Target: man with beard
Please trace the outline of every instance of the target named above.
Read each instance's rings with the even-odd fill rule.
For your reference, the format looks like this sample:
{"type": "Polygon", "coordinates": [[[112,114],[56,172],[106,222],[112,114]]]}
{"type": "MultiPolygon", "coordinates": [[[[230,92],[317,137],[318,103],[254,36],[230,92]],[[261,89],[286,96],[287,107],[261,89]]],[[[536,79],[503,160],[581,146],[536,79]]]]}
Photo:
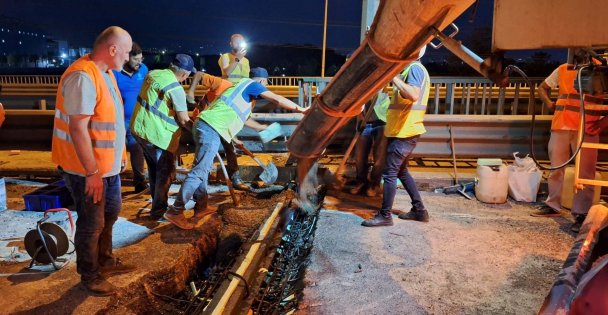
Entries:
{"type": "MultiPolygon", "coordinates": [[[[129,61],[123,67],[122,71],[113,70],[122,98],[124,106],[125,126],[129,126],[131,117],[136,104],[137,98],[145,77],[148,72],[148,67],[143,63],[143,55],[141,47],[137,43],[133,42],[133,46],[129,56],[129,61]]],[[[133,179],[134,191],[137,193],[141,192],[147,188],[144,172],[144,157],[142,147],[138,144],[128,128],[126,129],[126,146],[127,150],[130,154],[130,160],[133,173],[133,179]]]]}

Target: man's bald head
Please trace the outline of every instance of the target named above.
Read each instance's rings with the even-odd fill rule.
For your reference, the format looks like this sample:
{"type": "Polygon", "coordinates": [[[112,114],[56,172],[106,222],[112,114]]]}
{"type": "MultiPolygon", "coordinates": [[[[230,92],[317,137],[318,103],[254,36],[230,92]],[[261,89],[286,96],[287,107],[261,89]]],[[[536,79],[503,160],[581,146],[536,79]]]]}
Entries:
{"type": "Polygon", "coordinates": [[[100,66],[104,65],[111,69],[121,70],[124,64],[128,61],[129,55],[132,45],[132,39],[128,32],[122,28],[117,26],[112,26],[107,28],[99,35],[95,41],[93,49],[92,58],[96,61],[100,63],[100,66]]]}
{"type": "Polygon", "coordinates": [[[93,48],[93,50],[100,48],[109,46],[113,44],[117,44],[119,42],[127,40],[132,40],[128,32],[122,28],[117,26],[110,26],[103,31],[96,39],[93,48]]]}

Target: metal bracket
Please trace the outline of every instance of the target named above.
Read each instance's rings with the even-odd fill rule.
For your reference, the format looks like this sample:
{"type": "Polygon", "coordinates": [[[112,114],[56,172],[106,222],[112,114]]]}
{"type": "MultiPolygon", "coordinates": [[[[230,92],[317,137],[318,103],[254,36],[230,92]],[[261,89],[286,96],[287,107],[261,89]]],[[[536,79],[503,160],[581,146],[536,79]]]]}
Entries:
{"type": "MultiPolygon", "coordinates": [[[[441,48],[442,47],[444,43],[442,39],[436,34],[441,33],[441,31],[437,30],[436,31],[435,37],[439,39],[440,39],[440,43],[438,44],[437,45],[431,42],[429,42],[429,44],[432,48],[437,49],[441,48]]],[[[452,23],[448,26],[450,26],[453,28],[453,32],[449,35],[446,37],[453,38],[459,33],[459,29],[456,24],[452,23]]]]}

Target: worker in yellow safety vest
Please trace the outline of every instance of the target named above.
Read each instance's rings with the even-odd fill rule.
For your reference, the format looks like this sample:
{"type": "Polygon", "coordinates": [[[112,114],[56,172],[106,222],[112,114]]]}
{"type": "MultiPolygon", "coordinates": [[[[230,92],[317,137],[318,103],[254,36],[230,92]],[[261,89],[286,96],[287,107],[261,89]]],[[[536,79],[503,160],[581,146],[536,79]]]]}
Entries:
{"type": "Polygon", "coordinates": [[[186,54],[177,54],[168,69],[159,69],[150,71],[144,80],[132,115],[130,128],[132,134],[143,149],[144,157],[148,166],[148,170],[152,203],[150,218],[154,220],[160,219],[168,208],[168,193],[176,171],[175,164],[176,152],[178,148],[182,128],[190,131],[192,126],[188,112],[186,100],[186,93],[180,82],[185,81],[192,72],[196,72],[192,58],[186,54]]]}
{"type": "Polygon", "coordinates": [[[240,80],[249,78],[250,68],[249,61],[245,56],[247,52],[247,43],[242,34],[232,34],[230,42],[231,52],[222,54],[219,59],[218,62],[222,72],[222,77],[234,84],[238,83],[240,80]]]}
{"type": "Polygon", "coordinates": [[[257,99],[265,99],[283,108],[303,113],[306,109],[281,96],[269,91],[265,86],[268,81],[268,72],[263,68],[254,68],[251,72],[251,79],[243,79],[225,91],[211,103],[208,109],[201,112],[193,129],[193,133],[195,144],[195,158],[192,168],[181,187],[175,202],[165,215],[166,219],[182,229],[192,229],[201,218],[207,213],[207,207],[208,195],[207,190],[208,176],[222,139],[229,143],[245,125],[252,112],[253,101],[257,99]],[[193,196],[196,202],[195,210],[197,210],[192,218],[188,220],[184,215],[185,205],[193,196]]]}
{"type": "MultiPolygon", "coordinates": [[[[556,69],[542,82],[537,91],[541,99],[546,106],[554,111],[551,127],[551,134],[548,146],[549,156],[552,167],[558,166],[566,162],[571,155],[576,150],[578,143],[578,132],[580,121],[580,96],[574,84],[577,76],[577,71],[569,68],[568,64],[562,64],[556,69]],[[549,96],[552,89],[558,89],[558,99],[554,102],[549,96]]],[[[549,195],[542,205],[531,216],[548,217],[560,216],[564,168],[551,171],[548,180],[549,195]]],[[[573,232],[578,233],[589,209],[592,205],[594,192],[592,186],[586,186],[575,194],[573,199],[572,214],[575,218],[575,223],[570,227],[573,232]]],[[[588,179],[594,179],[597,159],[597,149],[581,149],[580,177],[588,179]]],[[[586,112],[585,117],[587,123],[592,123],[600,119],[599,113],[594,110],[595,98],[591,95],[584,95],[586,112]]],[[[585,142],[598,143],[599,137],[598,133],[592,134],[588,132],[585,136],[585,142]]],[[[578,53],[576,57],[578,63],[583,62],[583,58],[578,53]]]]}
{"type": "Polygon", "coordinates": [[[429,216],[421,198],[415,182],[408,170],[409,157],[415,148],[419,137],[426,132],[423,123],[430,91],[430,78],[426,69],[419,60],[424,55],[425,47],[419,51],[418,60],[408,64],[402,72],[392,80],[394,93],[392,102],[389,106],[386,118],[385,136],[388,138],[386,158],[383,174],[384,185],[382,206],[375,216],[362,222],[362,225],[367,227],[388,226],[393,225],[391,212],[396,192],[396,179],[400,180],[411,198],[413,208],[409,212],[399,214],[399,219],[428,222],[429,216]]]}
{"type": "Polygon", "coordinates": [[[111,295],[116,288],[106,280],[107,276],[134,271],[135,266],[123,264],[112,255],[112,228],[121,209],[121,185],[119,173],[123,171],[126,163],[125,144],[125,131],[122,99],[111,69],[120,70],[129,59],[132,42],[130,35],[122,28],[114,26],[106,29],[96,39],[92,53],[81,57],[68,67],[61,77],[57,91],[52,143],[52,158],[71,193],[78,216],[75,235],[76,269],[81,276],[81,286],[94,295],[111,295]]]}

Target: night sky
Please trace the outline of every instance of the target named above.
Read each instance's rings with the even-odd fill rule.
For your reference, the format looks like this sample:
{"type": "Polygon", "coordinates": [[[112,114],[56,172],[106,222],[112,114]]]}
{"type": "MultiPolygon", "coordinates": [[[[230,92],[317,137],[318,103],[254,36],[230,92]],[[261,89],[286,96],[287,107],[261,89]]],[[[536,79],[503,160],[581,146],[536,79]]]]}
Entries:
{"type": "MultiPolygon", "coordinates": [[[[204,54],[214,54],[227,51],[229,38],[232,33],[242,33],[253,44],[290,45],[308,45],[321,46],[324,6],[325,0],[293,1],[289,0],[227,1],[223,0],[137,1],[114,0],[96,1],[65,0],[59,1],[36,0],[0,0],[0,16],[19,21],[25,27],[32,27],[47,34],[53,38],[69,40],[70,45],[90,47],[96,35],[108,25],[118,25],[130,32],[133,38],[145,49],[153,48],[204,54]]],[[[328,48],[332,48],[343,54],[353,51],[359,44],[361,12],[361,0],[329,0],[328,48]]],[[[468,21],[472,13],[472,8],[466,11],[456,22],[462,31],[458,38],[466,44],[475,28],[491,29],[493,0],[481,0],[473,24],[468,21]]],[[[447,55],[445,48],[435,52],[426,52],[434,55],[447,55]]],[[[529,52],[511,54],[515,56],[530,54],[529,52]]]]}

